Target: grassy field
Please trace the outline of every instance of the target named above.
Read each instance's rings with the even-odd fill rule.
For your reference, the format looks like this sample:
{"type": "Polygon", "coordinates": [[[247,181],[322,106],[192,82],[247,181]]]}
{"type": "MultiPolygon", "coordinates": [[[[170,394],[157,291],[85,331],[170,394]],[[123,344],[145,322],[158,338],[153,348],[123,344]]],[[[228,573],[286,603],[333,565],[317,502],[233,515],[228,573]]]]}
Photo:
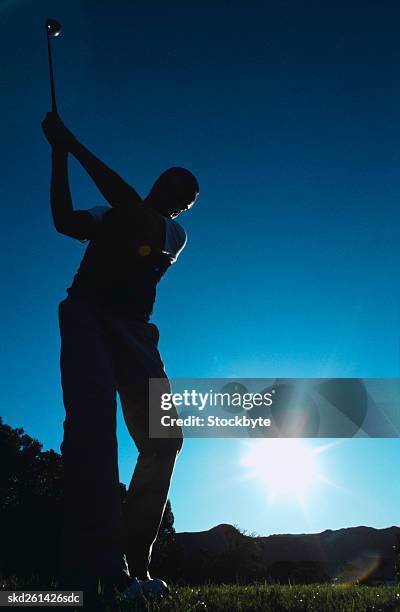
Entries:
{"type": "MultiPolygon", "coordinates": [[[[320,585],[306,586],[264,586],[260,585],[246,586],[207,586],[199,588],[192,588],[184,587],[173,589],[171,594],[161,602],[150,603],[146,609],[150,612],[253,612],[282,612],[286,611],[297,612],[355,612],[400,611],[400,589],[392,587],[344,587],[320,585]]],[[[125,604],[121,604],[121,610],[128,612],[139,611],[139,607],[125,604]]]]}
{"type": "MultiPolygon", "coordinates": [[[[136,604],[120,601],[121,612],[286,612],[375,612],[400,611],[400,587],[335,586],[325,585],[297,586],[265,585],[258,584],[246,586],[232,585],[193,587],[172,587],[170,595],[160,600],[150,601],[146,604],[136,604]]],[[[17,580],[0,581],[0,590],[39,589],[33,583],[25,584],[17,580]]],[[[56,584],[45,587],[49,589],[56,589],[56,584]]]]}

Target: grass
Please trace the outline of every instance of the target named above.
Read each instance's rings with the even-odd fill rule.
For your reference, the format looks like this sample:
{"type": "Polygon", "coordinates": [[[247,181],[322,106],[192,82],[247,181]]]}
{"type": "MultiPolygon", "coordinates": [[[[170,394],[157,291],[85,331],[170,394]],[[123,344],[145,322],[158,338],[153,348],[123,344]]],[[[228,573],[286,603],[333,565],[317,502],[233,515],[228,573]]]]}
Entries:
{"type": "MultiPolygon", "coordinates": [[[[160,600],[153,600],[144,605],[125,602],[120,602],[121,612],[286,612],[377,612],[400,611],[400,586],[382,586],[378,587],[334,585],[278,585],[257,584],[248,586],[232,585],[207,585],[200,587],[172,587],[170,595],[160,600]]],[[[0,590],[56,589],[56,584],[46,586],[24,583],[16,579],[0,580],[0,590]]]]}
{"type": "MultiPolygon", "coordinates": [[[[371,612],[400,610],[400,588],[392,587],[350,587],[318,585],[305,586],[269,585],[256,585],[246,586],[225,585],[221,586],[206,586],[199,588],[180,587],[172,589],[172,594],[160,602],[150,603],[148,607],[149,612],[270,612],[282,612],[286,611],[297,612],[371,612]]],[[[135,612],[140,608],[123,604],[120,608],[125,612],[135,612]]]]}

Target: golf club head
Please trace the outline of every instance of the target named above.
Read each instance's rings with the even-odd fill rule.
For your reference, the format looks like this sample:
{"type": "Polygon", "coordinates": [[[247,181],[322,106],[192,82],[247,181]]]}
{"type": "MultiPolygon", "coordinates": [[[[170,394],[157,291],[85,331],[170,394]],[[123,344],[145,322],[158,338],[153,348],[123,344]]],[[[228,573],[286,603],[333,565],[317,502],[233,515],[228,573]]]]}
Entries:
{"type": "Polygon", "coordinates": [[[48,36],[56,37],[59,36],[62,30],[62,26],[61,25],[57,20],[53,19],[47,19],[45,25],[48,36]]]}

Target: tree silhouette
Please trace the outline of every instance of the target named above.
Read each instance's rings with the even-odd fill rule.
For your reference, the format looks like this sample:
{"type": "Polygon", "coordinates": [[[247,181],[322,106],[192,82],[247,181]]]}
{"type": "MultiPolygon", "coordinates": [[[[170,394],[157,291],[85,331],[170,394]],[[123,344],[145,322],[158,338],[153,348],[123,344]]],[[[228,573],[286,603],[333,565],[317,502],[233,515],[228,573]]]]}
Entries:
{"type": "Polygon", "coordinates": [[[62,500],[62,465],[61,456],[52,450],[43,452],[41,443],[25,434],[22,428],[14,429],[4,424],[0,416],[0,572],[4,575],[14,574],[31,576],[35,574],[40,576],[57,573],[59,568],[62,500]]]}
{"type": "MultiPolygon", "coordinates": [[[[0,576],[6,577],[12,575],[29,578],[36,576],[46,584],[50,578],[59,578],[61,563],[61,543],[63,500],[63,468],[61,455],[53,450],[42,451],[42,444],[25,433],[22,428],[13,428],[5,424],[0,416],[0,576]]],[[[161,573],[165,568],[173,566],[176,553],[174,546],[175,538],[174,519],[169,500],[154,550],[154,570],[161,573]]],[[[123,503],[126,497],[126,486],[120,482],[121,499],[123,503]]]]}
{"type": "Polygon", "coordinates": [[[396,543],[392,547],[395,553],[395,579],[398,584],[400,581],[400,534],[397,534],[396,539],[396,543]]]}

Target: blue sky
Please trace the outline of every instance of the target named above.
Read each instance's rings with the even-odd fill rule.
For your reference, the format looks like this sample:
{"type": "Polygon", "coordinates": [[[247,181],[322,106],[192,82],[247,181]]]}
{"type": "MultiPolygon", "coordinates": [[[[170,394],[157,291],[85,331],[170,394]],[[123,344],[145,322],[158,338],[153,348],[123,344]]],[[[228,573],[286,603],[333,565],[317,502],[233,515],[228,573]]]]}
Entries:
{"type": "MultiPolygon", "coordinates": [[[[60,115],[77,136],[145,195],[155,178],[168,166],[185,165],[198,176],[202,193],[195,207],[180,219],[188,234],[188,244],[178,263],[161,282],[153,320],[161,330],[160,349],[170,377],[303,377],[336,376],[397,377],[400,371],[398,286],[400,49],[397,29],[400,9],[395,2],[275,2],[168,2],[40,1],[0,0],[0,51],[3,59],[1,109],[2,270],[1,355],[2,390],[1,413],[4,419],[59,451],[63,414],[58,367],[57,304],[64,296],[85,248],[78,242],[58,235],[51,225],[48,190],[50,166],[49,150],[39,125],[49,106],[44,20],[51,15],[63,22],[64,35],[53,42],[60,115]]],[[[264,487],[255,479],[246,479],[240,460],[242,442],[235,440],[187,440],[176,470],[171,498],[178,530],[199,530],[227,521],[259,534],[311,532],[361,524],[382,527],[396,524],[400,485],[390,478],[398,458],[398,440],[344,440],[319,456],[331,484],[317,484],[309,494],[307,512],[301,512],[292,498],[266,503],[264,487]]],[[[75,208],[85,210],[104,201],[77,164],[71,163],[71,183],[75,208]]],[[[120,480],[128,483],[137,454],[119,418],[120,480]]]]}

